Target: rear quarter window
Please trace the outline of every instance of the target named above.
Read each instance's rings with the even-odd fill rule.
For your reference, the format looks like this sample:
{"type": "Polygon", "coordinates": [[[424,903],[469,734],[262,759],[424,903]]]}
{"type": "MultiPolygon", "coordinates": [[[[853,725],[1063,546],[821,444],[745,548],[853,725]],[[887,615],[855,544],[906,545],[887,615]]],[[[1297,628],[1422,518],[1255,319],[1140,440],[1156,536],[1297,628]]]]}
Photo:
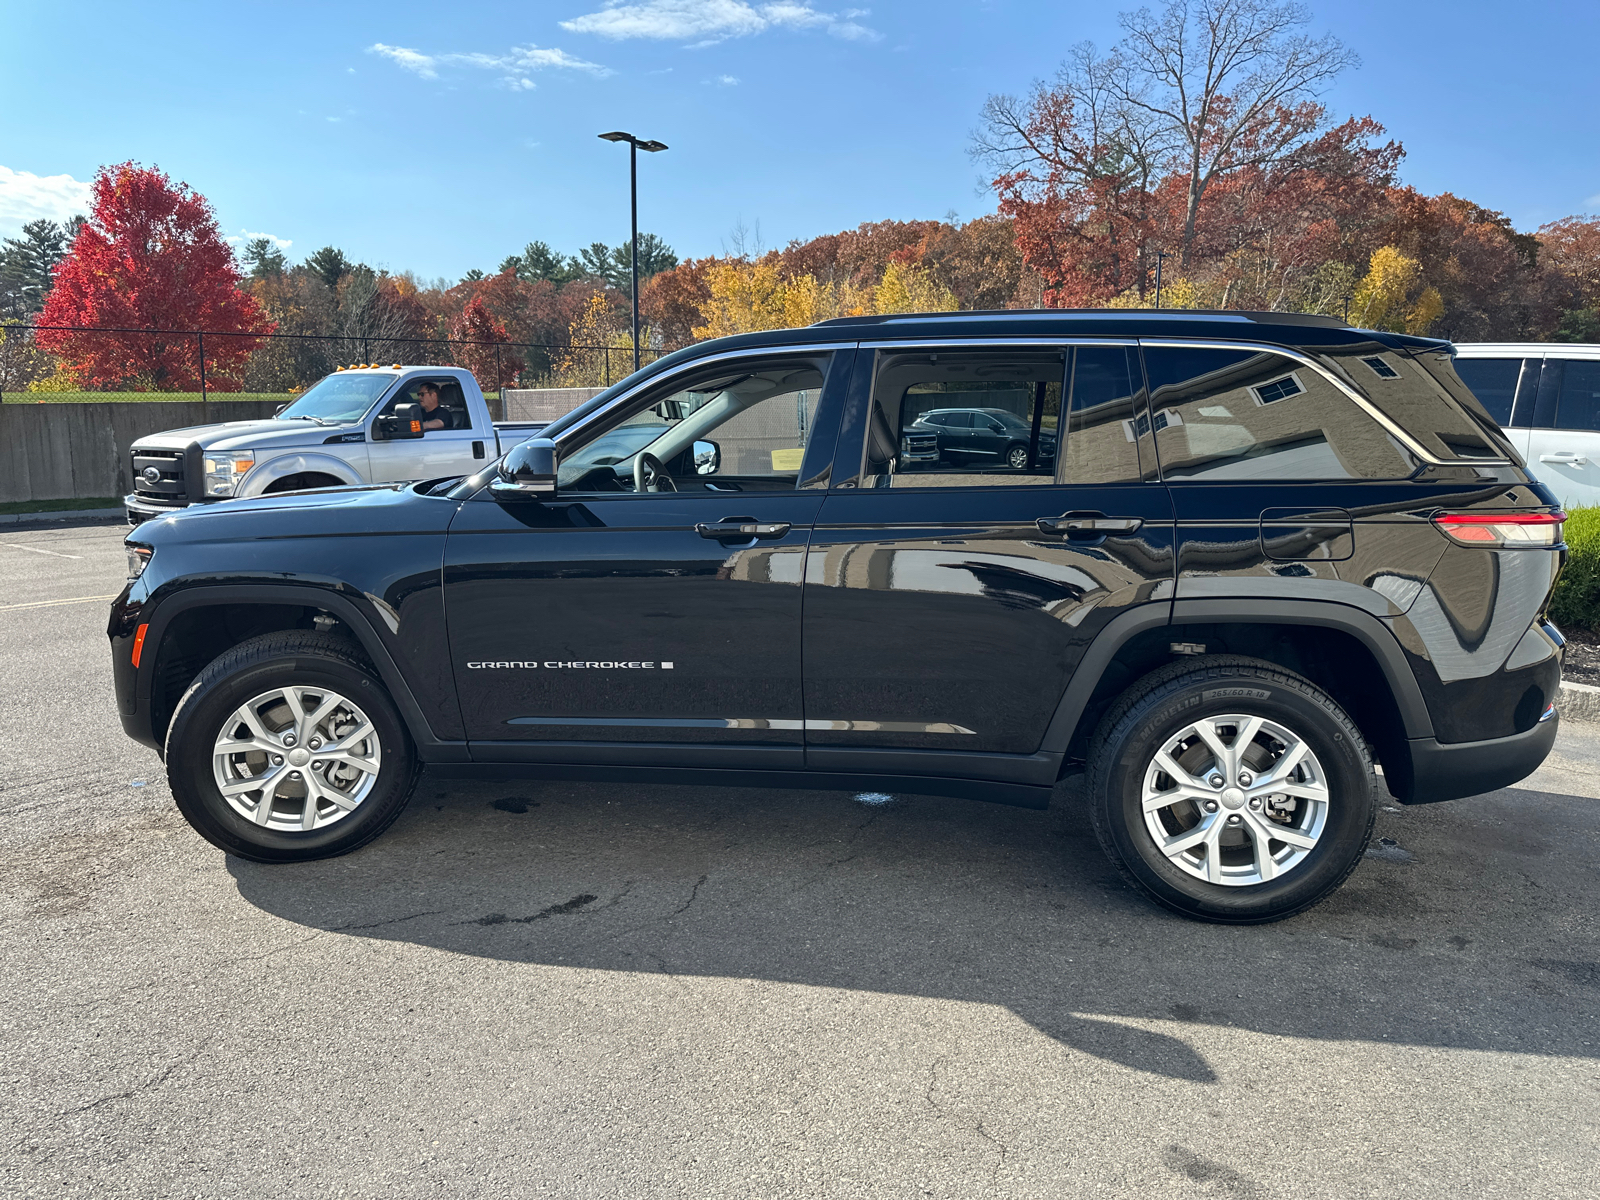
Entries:
{"type": "MultiPolygon", "coordinates": [[[[1367,397],[1436,456],[1449,460],[1507,459],[1521,466],[1521,461],[1496,420],[1459,374],[1453,354],[1447,349],[1406,353],[1381,347],[1382,357],[1394,365],[1400,377],[1392,382],[1377,381],[1363,389],[1367,397]]],[[[1348,355],[1341,347],[1339,358],[1348,355]]]]}

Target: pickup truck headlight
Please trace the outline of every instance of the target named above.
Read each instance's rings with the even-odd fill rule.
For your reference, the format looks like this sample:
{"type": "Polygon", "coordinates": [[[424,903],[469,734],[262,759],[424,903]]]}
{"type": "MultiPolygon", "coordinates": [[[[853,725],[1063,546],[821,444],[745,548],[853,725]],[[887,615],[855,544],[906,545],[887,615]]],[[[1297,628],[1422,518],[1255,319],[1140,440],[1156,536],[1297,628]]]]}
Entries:
{"type": "Polygon", "coordinates": [[[231,451],[224,455],[206,456],[204,462],[205,496],[233,496],[240,481],[255,466],[255,454],[250,451],[231,451]]]}

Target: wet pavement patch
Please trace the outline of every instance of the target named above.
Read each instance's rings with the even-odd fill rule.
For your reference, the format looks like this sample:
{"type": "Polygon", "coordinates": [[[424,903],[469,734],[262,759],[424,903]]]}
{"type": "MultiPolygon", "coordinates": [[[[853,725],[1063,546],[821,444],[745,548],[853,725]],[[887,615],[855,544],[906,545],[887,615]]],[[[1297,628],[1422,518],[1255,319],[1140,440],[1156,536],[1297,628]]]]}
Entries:
{"type": "Polygon", "coordinates": [[[523,797],[505,797],[493,801],[491,807],[498,810],[510,813],[521,814],[527,813],[531,807],[537,807],[538,803],[523,797]]]}
{"type": "Polygon", "coordinates": [[[1415,855],[1401,846],[1396,840],[1388,837],[1381,837],[1365,851],[1365,857],[1384,861],[1409,864],[1417,861],[1415,855]]]}

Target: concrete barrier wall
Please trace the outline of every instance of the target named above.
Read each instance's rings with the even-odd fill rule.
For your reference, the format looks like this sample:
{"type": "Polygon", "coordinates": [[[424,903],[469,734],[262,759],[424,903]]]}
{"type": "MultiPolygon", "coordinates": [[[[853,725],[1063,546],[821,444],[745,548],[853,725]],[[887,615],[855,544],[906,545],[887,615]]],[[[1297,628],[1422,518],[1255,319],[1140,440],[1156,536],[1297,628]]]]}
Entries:
{"type": "Polygon", "coordinates": [[[564,415],[605,389],[601,388],[566,388],[562,389],[507,389],[502,392],[503,419],[509,421],[550,421],[564,415]]]}
{"type": "Polygon", "coordinates": [[[270,417],[280,401],[152,402],[0,404],[0,502],[120,496],[131,490],[129,450],[133,441],[146,435],[209,423],[270,417]]]}

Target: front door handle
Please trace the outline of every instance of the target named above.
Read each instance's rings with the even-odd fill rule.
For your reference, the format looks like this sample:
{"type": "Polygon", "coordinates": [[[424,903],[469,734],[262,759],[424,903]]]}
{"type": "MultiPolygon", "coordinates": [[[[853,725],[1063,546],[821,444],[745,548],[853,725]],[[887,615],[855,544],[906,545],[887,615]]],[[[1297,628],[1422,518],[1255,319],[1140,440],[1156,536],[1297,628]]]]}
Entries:
{"type": "Polygon", "coordinates": [[[1098,538],[1113,534],[1126,534],[1135,532],[1143,525],[1143,517],[1109,517],[1099,512],[1070,512],[1058,517],[1040,517],[1035,522],[1041,532],[1065,534],[1069,537],[1098,538]]]}
{"type": "Polygon", "coordinates": [[[1587,456],[1571,452],[1559,452],[1550,454],[1543,454],[1539,457],[1541,462],[1555,463],[1582,466],[1588,462],[1587,456]]]}
{"type": "Polygon", "coordinates": [[[745,539],[776,539],[784,536],[792,529],[789,523],[761,523],[750,517],[731,517],[712,523],[697,523],[695,529],[700,536],[714,540],[745,539]]]}

